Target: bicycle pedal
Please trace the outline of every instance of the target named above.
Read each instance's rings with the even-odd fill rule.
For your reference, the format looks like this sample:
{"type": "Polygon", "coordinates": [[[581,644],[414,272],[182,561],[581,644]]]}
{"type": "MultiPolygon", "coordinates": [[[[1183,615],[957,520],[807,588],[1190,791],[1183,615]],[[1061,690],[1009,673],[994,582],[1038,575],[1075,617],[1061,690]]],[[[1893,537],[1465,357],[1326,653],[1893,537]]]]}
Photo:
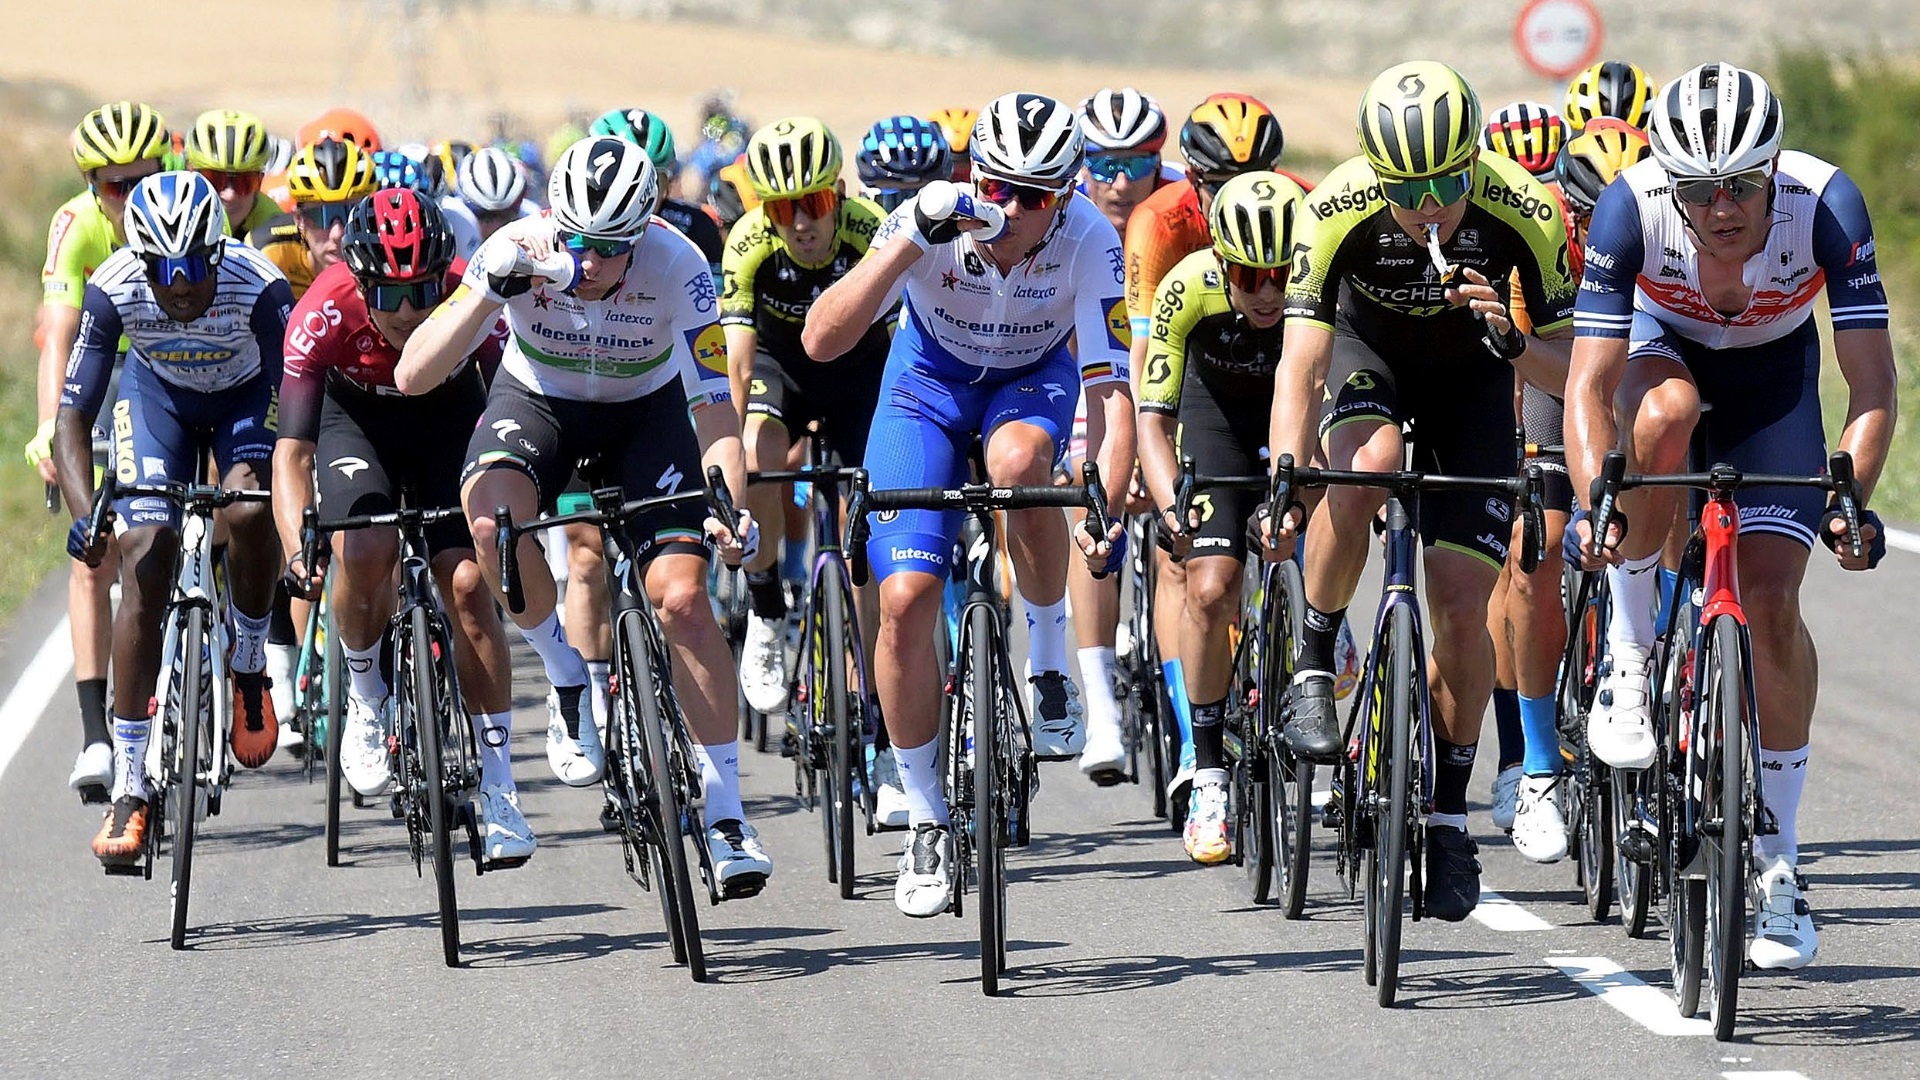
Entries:
{"type": "Polygon", "coordinates": [[[151,875],[141,861],[124,863],[102,863],[101,867],[105,876],[130,877],[147,877],[151,875]]]}
{"type": "Polygon", "coordinates": [[[739,874],[726,882],[721,893],[721,899],[726,900],[746,899],[759,895],[764,889],[768,880],[767,875],[755,873],[739,874]]]}
{"type": "Polygon", "coordinates": [[[1116,786],[1126,781],[1128,777],[1122,769],[1116,767],[1092,770],[1087,774],[1089,779],[1098,787],[1109,787],[1116,786]]]}
{"type": "Polygon", "coordinates": [[[523,866],[530,861],[530,856],[522,856],[509,858],[487,859],[483,858],[480,863],[481,873],[487,873],[515,869],[523,866]]]}
{"type": "Polygon", "coordinates": [[[78,789],[79,798],[83,805],[97,805],[110,803],[109,792],[106,786],[97,784],[83,784],[78,789]]]}
{"type": "Polygon", "coordinates": [[[396,820],[404,818],[405,814],[398,790],[389,796],[389,803],[391,815],[396,820]]]}

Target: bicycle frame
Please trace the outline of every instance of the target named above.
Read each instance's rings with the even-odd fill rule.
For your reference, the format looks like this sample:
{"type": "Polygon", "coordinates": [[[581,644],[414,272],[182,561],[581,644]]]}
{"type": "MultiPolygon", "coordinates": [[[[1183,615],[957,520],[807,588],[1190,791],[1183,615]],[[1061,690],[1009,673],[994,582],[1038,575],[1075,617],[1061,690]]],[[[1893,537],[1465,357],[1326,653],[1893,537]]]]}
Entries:
{"type": "Polygon", "coordinates": [[[161,722],[163,781],[176,776],[188,763],[173,761],[181,718],[175,714],[181,699],[176,683],[184,644],[181,638],[189,609],[197,607],[205,611],[210,643],[207,685],[215,689],[207,703],[213,711],[213,742],[208,759],[211,773],[199,781],[206,785],[207,806],[192,808],[201,817],[217,812],[221,791],[232,770],[227,741],[232,709],[230,695],[223,690],[229,683],[229,652],[232,642],[221,575],[216,573],[210,505],[203,505],[205,493],[219,489],[187,487],[179,553],[163,628],[160,674],[155,696],[163,703],[161,722]]]}

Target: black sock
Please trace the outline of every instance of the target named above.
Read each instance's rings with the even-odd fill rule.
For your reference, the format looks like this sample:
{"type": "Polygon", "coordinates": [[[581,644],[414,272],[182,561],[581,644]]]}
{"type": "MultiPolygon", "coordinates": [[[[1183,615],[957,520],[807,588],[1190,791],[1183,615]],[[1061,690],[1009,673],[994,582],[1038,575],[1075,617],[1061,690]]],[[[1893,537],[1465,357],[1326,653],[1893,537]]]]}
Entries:
{"type": "Polygon", "coordinates": [[[1495,713],[1498,742],[1498,765],[1503,769],[1509,766],[1523,763],[1525,745],[1523,729],[1521,723],[1518,691],[1514,689],[1496,687],[1493,692],[1492,700],[1495,713]]]}
{"type": "Polygon", "coordinates": [[[106,678],[77,680],[75,685],[79,702],[83,735],[83,746],[99,743],[111,745],[111,737],[106,717],[106,678]]]}
{"type": "Polygon", "coordinates": [[[1213,769],[1224,769],[1226,765],[1223,742],[1224,712],[1226,703],[1224,699],[1205,704],[1192,704],[1192,727],[1195,755],[1195,766],[1196,770],[1213,769]]]}
{"type": "Polygon", "coordinates": [[[747,571],[746,578],[752,612],[756,617],[768,619],[783,619],[786,614],[786,602],[781,578],[777,567],[764,571],[747,571]]]}
{"type": "Polygon", "coordinates": [[[1305,608],[1303,623],[1304,627],[1300,670],[1316,670],[1330,673],[1334,672],[1334,655],[1338,629],[1345,617],[1346,607],[1330,612],[1322,612],[1308,604],[1305,608]]]}
{"type": "Polygon", "coordinates": [[[1437,755],[1434,784],[1434,814],[1464,815],[1467,811],[1467,793],[1477,749],[1475,745],[1454,744],[1436,736],[1434,741],[1437,755]]]}
{"type": "Polygon", "coordinates": [[[291,614],[290,598],[283,585],[275,585],[274,600],[271,608],[268,640],[269,644],[285,646],[298,644],[298,638],[291,614]]]}

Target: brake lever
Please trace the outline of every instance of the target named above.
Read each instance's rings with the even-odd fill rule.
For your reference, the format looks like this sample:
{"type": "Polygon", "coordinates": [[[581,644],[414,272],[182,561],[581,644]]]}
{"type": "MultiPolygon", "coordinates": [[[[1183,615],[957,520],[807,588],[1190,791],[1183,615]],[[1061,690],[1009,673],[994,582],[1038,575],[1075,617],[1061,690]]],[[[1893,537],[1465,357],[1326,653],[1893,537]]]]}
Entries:
{"type": "MultiPolygon", "coordinates": [[[[1106,500],[1097,463],[1090,460],[1083,463],[1082,474],[1087,512],[1083,522],[1083,528],[1095,543],[1106,542],[1112,522],[1106,506],[1106,500]]],[[[1092,576],[1097,580],[1106,578],[1109,574],[1103,570],[1094,572],[1092,576]]]]}
{"type": "Polygon", "coordinates": [[[514,614],[522,614],[525,604],[517,560],[514,547],[515,529],[510,508],[504,505],[496,507],[496,544],[500,573],[501,588],[509,611],[514,614]]]}

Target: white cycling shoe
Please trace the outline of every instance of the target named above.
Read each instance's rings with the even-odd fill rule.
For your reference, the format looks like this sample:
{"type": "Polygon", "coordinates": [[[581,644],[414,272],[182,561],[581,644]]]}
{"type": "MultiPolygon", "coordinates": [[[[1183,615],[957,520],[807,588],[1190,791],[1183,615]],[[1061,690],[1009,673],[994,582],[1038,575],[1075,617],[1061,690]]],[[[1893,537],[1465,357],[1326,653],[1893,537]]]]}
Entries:
{"type": "Polygon", "coordinates": [[[573,726],[578,733],[577,738],[568,735],[567,703],[558,689],[550,690],[547,700],[549,715],[546,745],[547,760],[554,775],[570,787],[586,787],[598,782],[604,773],[605,755],[597,727],[590,717],[584,718],[579,715],[582,699],[588,695],[586,690],[569,688],[568,695],[572,697],[573,726]]]}
{"type": "Polygon", "coordinates": [[[786,708],[788,701],[788,679],[783,620],[749,616],[745,643],[742,652],[739,675],[741,687],[748,704],[757,711],[766,714],[776,713],[786,708]]]}
{"type": "Polygon", "coordinates": [[[1653,764],[1657,753],[1650,712],[1649,664],[1644,660],[1638,664],[1617,664],[1610,661],[1608,670],[1601,678],[1588,719],[1588,745],[1597,758],[1612,768],[1627,770],[1642,770],[1653,764]]]}
{"type": "Polygon", "coordinates": [[[903,914],[917,918],[933,917],[946,911],[950,903],[954,881],[950,825],[927,823],[915,827],[909,836],[900,859],[894,894],[896,906],[903,914]]]}
{"type": "Polygon", "coordinates": [[[1783,856],[1762,864],[1754,889],[1755,926],[1749,949],[1749,958],[1756,968],[1772,970],[1798,970],[1810,964],[1817,955],[1818,944],[1816,931],[1804,893],[1804,883],[1793,864],[1783,856]]]}
{"type": "Polygon", "coordinates": [[[1126,776],[1127,754],[1117,718],[1096,717],[1088,719],[1085,746],[1079,758],[1079,770],[1097,785],[1108,786],[1120,783],[1126,776]]]}
{"type": "Polygon", "coordinates": [[[529,858],[537,848],[537,841],[518,804],[516,789],[505,785],[494,785],[483,788],[479,802],[479,811],[484,857],[487,862],[519,862],[529,858]]]}
{"type": "Polygon", "coordinates": [[[1563,776],[1523,777],[1519,785],[1516,811],[1511,835],[1516,850],[1525,858],[1536,863],[1549,864],[1564,858],[1568,852],[1568,841],[1563,807],[1565,785],[1563,776]]]}
{"type": "Polygon", "coordinates": [[[875,787],[875,822],[882,828],[895,829],[903,828],[908,824],[909,810],[892,747],[886,747],[877,751],[874,758],[872,774],[875,787]]]}
{"type": "Polygon", "coordinates": [[[1065,760],[1079,755],[1086,745],[1086,727],[1077,687],[1064,673],[1044,670],[1029,679],[1034,754],[1041,760],[1065,760]]]}
{"type": "Polygon", "coordinates": [[[706,833],[708,849],[723,896],[728,899],[740,899],[755,896],[763,890],[773,871],[773,863],[761,845],[756,830],[741,820],[732,818],[710,824],[706,833]]]}
{"type": "Polygon", "coordinates": [[[341,773],[354,791],[363,796],[377,796],[387,788],[390,777],[388,715],[388,701],[370,703],[349,690],[345,696],[343,729],[340,749],[341,773]]]}
{"type": "Polygon", "coordinates": [[[1495,828],[1509,832],[1514,828],[1517,811],[1520,786],[1524,773],[1523,765],[1515,764],[1499,770],[1492,783],[1490,819],[1495,828]]]}

